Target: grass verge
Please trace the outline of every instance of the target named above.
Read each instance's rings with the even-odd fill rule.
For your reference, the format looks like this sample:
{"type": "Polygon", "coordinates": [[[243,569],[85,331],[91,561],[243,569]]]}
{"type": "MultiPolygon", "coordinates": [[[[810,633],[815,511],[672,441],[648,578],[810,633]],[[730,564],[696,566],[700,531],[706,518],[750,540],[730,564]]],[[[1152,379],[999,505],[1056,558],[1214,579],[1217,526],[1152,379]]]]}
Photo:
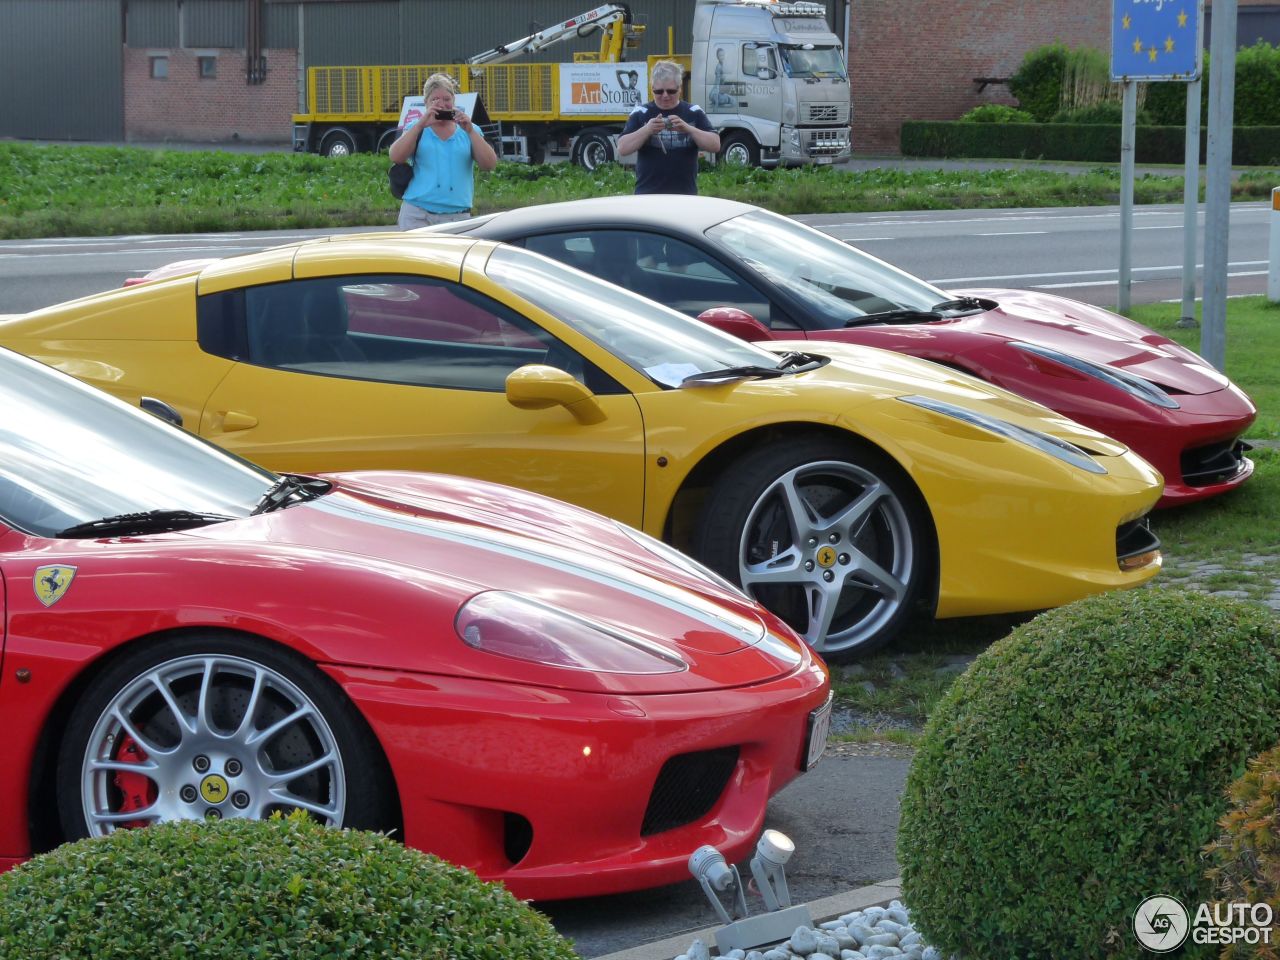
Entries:
{"type": "MultiPolygon", "coordinates": [[[[114,235],[394,224],[398,207],[388,191],[386,157],[364,154],[338,159],[295,153],[245,154],[81,145],[49,146],[0,142],[0,238],[114,235]]],[[[776,170],[704,167],[699,183],[702,193],[754,203],[781,213],[843,212],[1113,204],[1119,201],[1120,177],[1116,169],[1101,167],[1071,173],[1034,169],[940,171],[887,168],[863,171],[815,167],[776,170]]],[[[475,205],[478,212],[591,196],[631,193],[634,187],[632,169],[611,163],[592,173],[568,163],[534,166],[502,162],[494,172],[477,176],[475,205]]],[[[1145,175],[1134,183],[1137,203],[1173,203],[1182,201],[1182,177],[1172,170],[1170,175],[1145,175]]],[[[1278,173],[1252,170],[1232,184],[1237,199],[1266,199],[1278,173]]]]}

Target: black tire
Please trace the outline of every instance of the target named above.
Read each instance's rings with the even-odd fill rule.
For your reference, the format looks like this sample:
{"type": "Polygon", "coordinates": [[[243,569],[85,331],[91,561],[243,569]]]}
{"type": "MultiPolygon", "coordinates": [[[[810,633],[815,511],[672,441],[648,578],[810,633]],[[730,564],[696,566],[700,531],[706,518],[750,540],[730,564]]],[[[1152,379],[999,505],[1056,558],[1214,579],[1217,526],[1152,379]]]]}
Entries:
{"type": "Polygon", "coordinates": [[[378,139],[375,152],[379,154],[384,154],[388,153],[391,146],[399,136],[399,129],[392,127],[382,132],[378,139]]]}
{"type": "Polygon", "coordinates": [[[917,491],[894,461],[879,451],[856,444],[845,444],[810,436],[793,443],[768,445],[747,453],[722,474],[711,490],[695,539],[694,552],[705,563],[745,590],[791,625],[827,660],[848,660],[864,655],[886,644],[911,617],[930,563],[932,532],[917,491]],[[866,509],[849,509],[860,502],[866,509]]]}
{"type": "Polygon", "coordinates": [[[395,794],[386,760],[366,723],[336,684],[301,656],[246,636],[192,634],[141,645],[123,654],[90,682],[73,710],[59,750],[56,774],[59,813],[65,837],[70,840],[173,819],[225,818],[260,819],[277,810],[303,809],[320,822],[359,829],[387,830],[396,826],[395,794]],[[306,707],[315,712],[299,716],[257,743],[253,735],[306,707]],[[200,685],[207,675],[210,691],[203,710],[198,709],[200,685]],[[315,771],[291,775],[314,761],[315,771]],[[252,722],[244,723],[250,703],[254,705],[252,722]],[[139,764],[137,774],[122,764],[139,764]]]}
{"type": "Polygon", "coordinates": [[[589,171],[594,171],[604,164],[615,160],[614,146],[612,140],[606,133],[599,131],[587,131],[578,138],[575,145],[574,160],[578,165],[589,171]]]}
{"type": "Polygon", "coordinates": [[[338,127],[326,131],[320,141],[320,152],[323,156],[335,158],[349,156],[355,153],[357,148],[354,135],[345,128],[338,127]]]}
{"type": "Polygon", "coordinates": [[[760,165],[760,148],[753,136],[745,131],[737,130],[725,134],[722,138],[720,157],[720,162],[727,166],[755,167],[760,165]]]}

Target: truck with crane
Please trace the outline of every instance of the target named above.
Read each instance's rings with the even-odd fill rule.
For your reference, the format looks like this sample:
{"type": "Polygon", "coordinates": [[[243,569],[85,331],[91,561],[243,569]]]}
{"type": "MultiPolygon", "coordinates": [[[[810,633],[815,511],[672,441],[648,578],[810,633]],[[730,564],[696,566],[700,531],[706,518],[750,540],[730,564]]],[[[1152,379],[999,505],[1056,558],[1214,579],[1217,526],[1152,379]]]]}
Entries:
{"type": "Polygon", "coordinates": [[[648,78],[653,61],[675,59],[686,69],[686,99],[701,105],[722,139],[721,159],[730,163],[767,166],[839,162],[850,154],[850,95],[843,46],[827,25],[825,5],[807,0],[696,0],[690,54],[675,54],[672,28],[668,27],[668,52],[628,61],[646,32],[625,4],[605,4],[522,38],[476,54],[460,64],[311,67],[307,69],[307,113],[294,116],[294,149],[338,157],[357,151],[385,151],[397,136],[403,98],[420,94],[424,80],[433,73],[448,73],[458,81],[460,93],[477,93],[489,123],[482,126],[503,159],[539,163],[550,153],[563,154],[589,170],[617,158],[616,139],[633,107],[648,100],[648,78]],[[568,40],[601,33],[600,50],[576,53],[571,63],[509,62],[568,40]]]}

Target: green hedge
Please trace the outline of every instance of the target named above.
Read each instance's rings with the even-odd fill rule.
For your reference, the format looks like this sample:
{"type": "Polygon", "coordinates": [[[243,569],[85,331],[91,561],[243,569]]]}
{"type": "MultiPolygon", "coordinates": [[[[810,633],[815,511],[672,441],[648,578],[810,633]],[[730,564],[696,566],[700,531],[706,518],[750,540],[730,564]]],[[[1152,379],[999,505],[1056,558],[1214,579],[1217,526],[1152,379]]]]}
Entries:
{"type": "MultiPolygon", "coordinates": [[[[923,936],[946,954],[956,951],[969,958],[1106,958],[1142,956],[1130,928],[1133,911],[1145,897],[1160,893],[1194,904],[1212,896],[1200,851],[1218,832],[1216,821],[1227,809],[1226,787],[1243,772],[1247,758],[1280,739],[1280,619],[1259,605],[1176,590],[1144,589],[1093,597],[1040,615],[985,651],[954,684],[931,714],[904,787],[898,841],[904,897],[923,936]]],[[[1205,956],[1212,950],[1188,944],[1180,957],[1205,956]]]]}
{"type": "Polygon", "coordinates": [[[298,815],[269,821],[171,822],[63,845],[0,876],[0,960],[141,960],[225,960],[232,957],[265,960],[333,960],[337,958],[433,960],[576,960],[577,954],[543,917],[497,884],[480,882],[476,875],[375,833],[326,828],[298,815]]]}
{"type": "MultiPolygon", "coordinates": [[[[1116,162],[1120,161],[1121,129],[1119,125],[1055,123],[970,123],[959,121],[906,121],[901,128],[901,152],[905,157],[1014,158],[1099,162],[1116,162]]],[[[1185,128],[1181,126],[1137,126],[1136,131],[1135,160],[1141,163],[1180,164],[1184,162],[1185,128]]],[[[1233,133],[1233,165],[1258,166],[1280,164],[1280,127],[1237,127],[1233,133]]],[[[1207,132],[1201,129],[1201,162],[1205,159],[1207,132]]]]}

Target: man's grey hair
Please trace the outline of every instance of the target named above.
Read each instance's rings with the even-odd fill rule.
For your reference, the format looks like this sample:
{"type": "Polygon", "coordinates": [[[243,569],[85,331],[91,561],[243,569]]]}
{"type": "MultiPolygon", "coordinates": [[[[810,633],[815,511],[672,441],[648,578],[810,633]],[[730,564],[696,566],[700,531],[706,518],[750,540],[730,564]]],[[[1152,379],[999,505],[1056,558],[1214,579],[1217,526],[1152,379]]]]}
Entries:
{"type": "Polygon", "coordinates": [[[660,60],[654,64],[651,73],[651,83],[657,83],[660,77],[671,77],[677,87],[681,84],[684,72],[681,64],[672,60],[660,60]]]}

